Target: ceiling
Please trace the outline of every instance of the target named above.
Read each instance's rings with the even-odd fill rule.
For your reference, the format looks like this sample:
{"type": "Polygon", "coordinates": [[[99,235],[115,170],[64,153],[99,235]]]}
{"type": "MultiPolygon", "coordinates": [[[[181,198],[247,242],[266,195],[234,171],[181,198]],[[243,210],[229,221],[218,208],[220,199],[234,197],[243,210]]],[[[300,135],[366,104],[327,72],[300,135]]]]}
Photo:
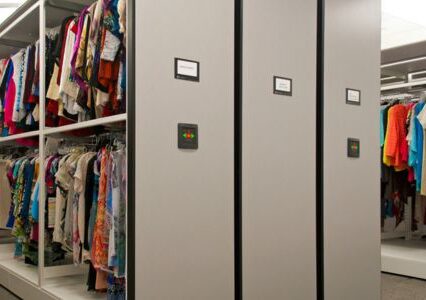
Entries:
{"type": "Polygon", "coordinates": [[[1,23],[9,17],[19,6],[25,2],[25,0],[4,0],[0,1],[0,23],[1,23]]]}
{"type": "Polygon", "coordinates": [[[382,49],[388,49],[404,45],[415,43],[426,40],[426,19],[425,15],[426,9],[426,0],[382,0],[382,49]]]}

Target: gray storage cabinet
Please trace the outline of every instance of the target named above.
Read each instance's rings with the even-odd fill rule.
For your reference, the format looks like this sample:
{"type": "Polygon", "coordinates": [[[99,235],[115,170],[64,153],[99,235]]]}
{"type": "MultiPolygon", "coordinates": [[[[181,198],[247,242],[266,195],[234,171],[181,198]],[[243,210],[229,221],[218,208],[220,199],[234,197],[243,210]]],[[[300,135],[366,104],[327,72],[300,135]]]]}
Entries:
{"type": "Polygon", "coordinates": [[[232,0],[136,0],[135,4],[136,34],[136,175],[135,179],[136,253],[136,299],[149,300],[234,300],[234,5],[232,0]],[[198,124],[198,150],[178,149],[177,123],[198,124]],[[199,62],[200,81],[175,79],[174,69],[175,57],[199,62]]]}
{"type": "Polygon", "coordinates": [[[303,300],[316,299],[316,197],[315,193],[316,151],[316,51],[317,0],[294,1],[270,0],[265,1],[243,0],[243,87],[242,91],[243,113],[242,217],[243,251],[243,300],[273,300],[280,299],[303,300]],[[292,92],[274,93],[274,76],[292,79],[292,92]]]}
{"type": "Polygon", "coordinates": [[[324,263],[325,300],[352,300],[367,299],[376,300],[380,299],[380,203],[380,177],[378,160],[380,156],[379,138],[380,62],[380,0],[370,0],[346,1],[340,0],[325,0],[324,79],[324,263]],[[361,105],[346,104],[346,88],[361,90],[361,105]],[[359,158],[347,158],[348,138],[358,139],[360,143],[359,158]]]}

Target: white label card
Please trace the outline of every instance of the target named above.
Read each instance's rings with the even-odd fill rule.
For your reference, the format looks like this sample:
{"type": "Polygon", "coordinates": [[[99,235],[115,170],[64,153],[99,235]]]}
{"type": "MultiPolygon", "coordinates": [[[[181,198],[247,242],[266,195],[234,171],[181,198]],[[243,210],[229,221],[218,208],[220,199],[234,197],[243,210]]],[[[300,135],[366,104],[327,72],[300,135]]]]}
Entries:
{"type": "Polygon", "coordinates": [[[361,101],[361,91],[352,89],[347,89],[347,93],[346,98],[347,103],[352,104],[357,104],[359,105],[361,101]]]}
{"type": "Polygon", "coordinates": [[[291,96],[292,94],[292,80],[288,78],[274,76],[274,93],[277,94],[291,96]]]}
{"type": "Polygon", "coordinates": [[[175,58],[175,78],[179,79],[183,79],[197,81],[199,80],[199,63],[195,61],[193,61],[175,58]]]}

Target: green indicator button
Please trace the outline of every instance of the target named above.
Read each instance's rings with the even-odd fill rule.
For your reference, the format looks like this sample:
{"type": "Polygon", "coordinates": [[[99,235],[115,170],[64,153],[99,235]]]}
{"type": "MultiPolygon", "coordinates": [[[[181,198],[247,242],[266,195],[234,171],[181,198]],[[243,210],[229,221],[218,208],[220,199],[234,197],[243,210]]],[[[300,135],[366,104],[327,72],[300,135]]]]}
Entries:
{"type": "Polygon", "coordinates": [[[192,132],[191,137],[192,140],[195,136],[192,132]]]}

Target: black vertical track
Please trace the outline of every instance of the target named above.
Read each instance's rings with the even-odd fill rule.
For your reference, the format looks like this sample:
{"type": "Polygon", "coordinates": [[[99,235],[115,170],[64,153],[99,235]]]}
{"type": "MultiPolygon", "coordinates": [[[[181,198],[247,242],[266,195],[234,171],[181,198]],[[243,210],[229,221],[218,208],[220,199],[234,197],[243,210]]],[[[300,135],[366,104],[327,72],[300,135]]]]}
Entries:
{"type": "Polygon", "coordinates": [[[316,90],[317,94],[316,121],[316,145],[317,149],[316,154],[316,229],[317,251],[317,300],[324,300],[325,295],[324,292],[324,177],[324,95],[324,16],[325,12],[324,10],[325,0],[318,0],[317,13],[317,85],[316,90]]]}
{"type": "Polygon", "coordinates": [[[136,0],[128,0],[127,17],[127,100],[127,113],[128,117],[127,122],[127,127],[128,143],[127,148],[128,156],[127,160],[128,182],[128,198],[127,203],[128,207],[127,226],[127,299],[130,300],[136,299],[135,294],[135,208],[135,113],[136,109],[135,92],[135,6],[136,0]]]}
{"type": "Polygon", "coordinates": [[[235,103],[234,110],[234,192],[234,232],[235,244],[234,249],[235,253],[234,268],[235,292],[235,300],[243,300],[242,285],[242,228],[242,55],[242,10],[243,0],[234,0],[234,8],[235,12],[234,21],[234,78],[234,99],[235,103]]]}

